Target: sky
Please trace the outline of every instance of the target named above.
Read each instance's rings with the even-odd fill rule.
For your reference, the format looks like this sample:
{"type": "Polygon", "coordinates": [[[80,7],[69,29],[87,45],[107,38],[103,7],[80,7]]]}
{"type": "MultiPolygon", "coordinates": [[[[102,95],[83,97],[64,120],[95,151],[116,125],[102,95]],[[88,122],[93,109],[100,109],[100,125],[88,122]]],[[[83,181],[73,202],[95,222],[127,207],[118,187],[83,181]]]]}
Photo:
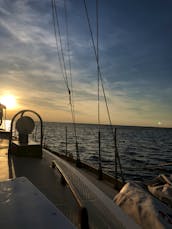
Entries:
{"type": "MultiPolygon", "coordinates": [[[[103,80],[112,121],[115,125],[124,125],[172,127],[172,12],[172,0],[99,0],[99,58],[103,80]]],[[[24,109],[32,109],[39,113],[45,121],[71,122],[71,116],[68,95],[62,75],[57,54],[52,17],[51,0],[0,0],[0,7],[0,98],[8,94],[15,96],[17,103],[15,108],[7,110],[7,118],[11,118],[18,111],[24,109]]],[[[69,73],[68,57],[70,56],[76,121],[82,123],[97,123],[97,67],[85,12],[83,0],[66,0],[70,49],[67,53],[67,46],[64,4],[64,0],[56,0],[63,47],[67,71],[69,73]]],[[[86,0],[94,38],[96,42],[96,5],[94,0],[86,0]]],[[[100,117],[101,123],[108,123],[108,118],[102,92],[101,90],[100,99],[100,117]]]]}

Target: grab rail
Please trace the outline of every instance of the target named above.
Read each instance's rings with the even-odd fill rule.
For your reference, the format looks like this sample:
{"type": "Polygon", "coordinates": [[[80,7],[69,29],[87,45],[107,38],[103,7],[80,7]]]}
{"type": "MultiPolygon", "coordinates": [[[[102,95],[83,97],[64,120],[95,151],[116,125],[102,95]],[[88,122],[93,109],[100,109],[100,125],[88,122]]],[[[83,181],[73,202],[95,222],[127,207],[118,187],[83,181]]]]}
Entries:
{"type": "Polygon", "coordinates": [[[52,162],[52,168],[56,168],[59,172],[61,175],[62,179],[61,181],[63,185],[68,184],[70,190],[80,209],[80,225],[81,229],[89,229],[88,214],[87,208],[84,206],[81,199],[77,193],[77,191],[74,186],[70,181],[67,176],[66,176],[61,168],[56,162],[54,159],[52,162]]]}

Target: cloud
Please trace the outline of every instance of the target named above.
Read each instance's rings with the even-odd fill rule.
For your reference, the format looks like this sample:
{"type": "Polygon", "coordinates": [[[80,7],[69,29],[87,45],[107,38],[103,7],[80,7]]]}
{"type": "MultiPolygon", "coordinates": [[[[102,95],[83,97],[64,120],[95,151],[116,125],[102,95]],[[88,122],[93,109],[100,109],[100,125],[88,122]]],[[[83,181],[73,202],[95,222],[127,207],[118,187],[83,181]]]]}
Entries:
{"type": "MultiPolygon", "coordinates": [[[[103,20],[100,16],[100,60],[107,97],[112,112],[113,122],[134,123],[134,119],[139,123],[149,123],[157,117],[172,123],[170,116],[172,114],[171,101],[172,96],[171,79],[171,56],[170,48],[172,34],[167,27],[172,19],[168,11],[165,20],[163,12],[160,11],[160,17],[157,17],[159,11],[155,11],[154,16],[141,12],[141,8],[138,4],[134,5],[134,13],[128,1],[127,2],[128,7],[124,7],[118,2],[110,1],[109,5],[104,3],[102,14],[103,20]],[[158,20],[158,24],[151,21],[152,17],[154,21],[158,20]],[[161,33],[160,27],[163,28],[163,37],[161,33]]],[[[0,40],[1,44],[0,63],[1,87],[5,91],[13,91],[18,97],[18,101],[24,106],[34,107],[43,110],[44,108],[49,112],[55,109],[61,114],[67,113],[68,118],[68,108],[69,102],[57,55],[52,23],[51,6],[50,1],[44,0],[40,1],[28,0],[24,0],[8,1],[2,0],[0,4],[0,27],[1,35],[0,40]]],[[[83,6],[80,2],[76,7],[75,1],[68,1],[69,19],[70,24],[69,28],[70,52],[74,90],[76,104],[76,111],[79,117],[78,120],[95,120],[97,113],[97,77],[96,62],[91,42],[83,6]],[[88,111],[92,111],[90,115],[88,111]]],[[[65,58],[67,58],[65,28],[62,18],[63,14],[63,1],[57,1],[59,11],[60,25],[63,25],[61,32],[65,58]]],[[[93,2],[89,1],[89,12],[92,18],[93,32],[95,36],[95,21],[94,8],[90,8],[93,2]]],[[[101,105],[104,113],[102,119],[106,121],[105,108],[103,105],[103,97],[101,91],[101,105]]],[[[67,73],[69,71],[69,67],[66,60],[67,73]]],[[[146,3],[142,3],[144,8],[146,3]]]]}

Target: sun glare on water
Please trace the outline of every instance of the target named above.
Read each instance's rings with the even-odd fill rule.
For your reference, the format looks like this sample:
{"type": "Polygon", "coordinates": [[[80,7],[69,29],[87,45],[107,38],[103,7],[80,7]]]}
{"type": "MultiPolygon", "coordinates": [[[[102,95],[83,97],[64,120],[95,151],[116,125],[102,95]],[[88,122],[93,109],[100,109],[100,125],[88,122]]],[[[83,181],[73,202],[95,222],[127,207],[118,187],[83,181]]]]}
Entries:
{"type": "Polygon", "coordinates": [[[16,107],[16,105],[17,105],[15,96],[11,95],[5,95],[0,98],[0,103],[6,106],[7,109],[12,109],[16,107]]]}

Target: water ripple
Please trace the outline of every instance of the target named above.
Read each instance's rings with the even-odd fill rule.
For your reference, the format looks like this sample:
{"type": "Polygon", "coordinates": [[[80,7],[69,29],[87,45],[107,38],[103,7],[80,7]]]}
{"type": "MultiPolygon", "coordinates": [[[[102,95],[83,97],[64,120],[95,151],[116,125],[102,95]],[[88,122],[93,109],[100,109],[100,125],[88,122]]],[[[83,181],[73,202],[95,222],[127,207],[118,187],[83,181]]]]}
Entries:
{"type": "MultiPolygon", "coordinates": [[[[132,127],[117,127],[117,141],[121,162],[126,179],[134,179],[138,180],[146,178],[151,178],[161,173],[168,174],[172,172],[172,166],[167,166],[152,170],[147,168],[164,163],[168,163],[171,161],[172,151],[172,129],[158,128],[132,127]]],[[[72,153],[74,157],[76,156],[75,141],[73,130],[73,126],[71,124],[57,123],[52,123],[48,122],[44,124],[44,131],[46,138],[46,145],[52,149],[61,153],[65,153],[66,142],[65,137],[65,129],[67,126],[68,132],[68,144],[67,146],[68,152],[72,153]]],[[[79,145],[80,158],[85,161],[98,167],[99,158],[98,157],[98,129],[97,125],[77,124],[78,145],[79,145]]],[[[102,165],[105,171],[114,176],[114,143],[109,126],[103,125],[101,127],[101,143],[102,165]]]]}

